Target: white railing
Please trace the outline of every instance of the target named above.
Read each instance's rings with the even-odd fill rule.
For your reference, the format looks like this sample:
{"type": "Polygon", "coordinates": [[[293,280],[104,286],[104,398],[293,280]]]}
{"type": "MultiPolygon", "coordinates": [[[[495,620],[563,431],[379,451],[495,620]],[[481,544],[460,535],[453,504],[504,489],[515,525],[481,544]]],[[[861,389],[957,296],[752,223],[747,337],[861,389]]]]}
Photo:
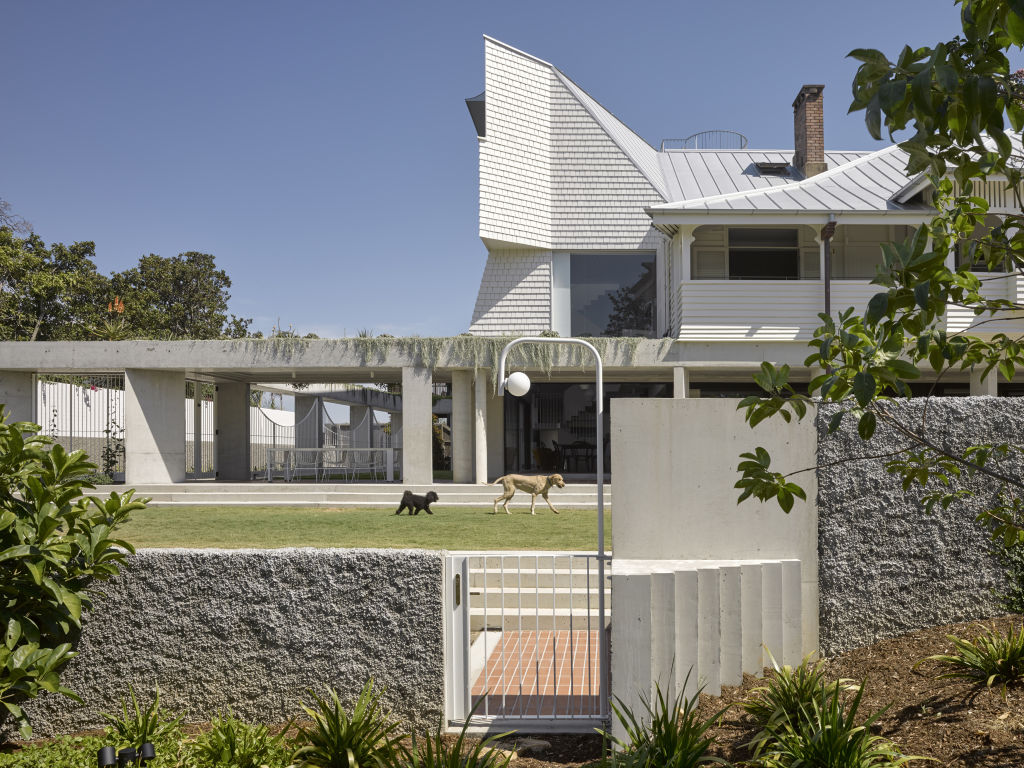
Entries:
{"type": "MultiPolygon", "coordinates": [[[[824,311],[824,282],[819,280],[772,281],[767,280],[695,280],[679,283],[677,296],[680,309],[679,341],[807,341],[821,324],[818,314],[824,311]]],[[[1002,313],[996,323],[988,316],[976,317],[971,309],[950,305],[947,311],[947,328],[950,332],[1005,333],[1024,333],[1024,317],[1017,313],[1002,313]]],[[[865,279],[833,279],[830,284],[832,315],[851,307],[863,315],[872,296],[885,289],[865,279]]],[[[982,295],[1016,301],[1024,300],[1024,279],[1014,275],[978,274],[983,281],[982,295]]]]}

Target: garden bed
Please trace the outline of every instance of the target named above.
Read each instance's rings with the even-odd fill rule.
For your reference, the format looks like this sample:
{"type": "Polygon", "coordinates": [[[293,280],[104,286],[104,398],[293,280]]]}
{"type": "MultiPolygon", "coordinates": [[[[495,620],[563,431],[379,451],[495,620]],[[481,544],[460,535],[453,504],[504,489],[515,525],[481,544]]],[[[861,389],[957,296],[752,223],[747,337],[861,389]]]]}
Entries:
{"type": "MultiPolygon", "coordinates": [[[[936,762],[918,762],[914,765],[941,765],[950,768],[1006,768],[1024,765],[1024,687],[1011,687],[1004,698],[1002,689],[980,689],[964,681],[935,679],[941,667],[935,662],[916,663],[929,655],[951,652],[952,646],[945,636],[952,634],[971,639],[978,633],[978,623],[971,622],[930,628],[854,650],[825,662],[829,676],[867,682],[860,712],[864,715],[888,707],[872,730],[893,741],[904,754],[934,757],[936,762]]],[[[537,736],[552,745],[539,754],[522,755],[512,764],[520,768],[573,768],[598,762],[603,749],[600,735],[549,735],[537,736]]],[[[738,764],[751,756],[746,746],[755,731],[739,706],[732,706],[712,733],[719,741],[713,753],[738,764]]],[[[705,718],[728,704],[736,705],[764,681],[748,675],[742,686],[724,689],[721,697],[701,696],[700,709],[705,718]]],[[[34,750],[23,751],[19,743],[0,746],[0,768],[50,765],[34,750]],[[26,760],[33,751],[35,760],[26,760]]],[[[1019,626],[1023,616],[1007,616],[993,620],[1000,631],[1014,622],[1019,626]]],[[[91,749],[95,742],[91,739],[86,741],[91,749]]]]}

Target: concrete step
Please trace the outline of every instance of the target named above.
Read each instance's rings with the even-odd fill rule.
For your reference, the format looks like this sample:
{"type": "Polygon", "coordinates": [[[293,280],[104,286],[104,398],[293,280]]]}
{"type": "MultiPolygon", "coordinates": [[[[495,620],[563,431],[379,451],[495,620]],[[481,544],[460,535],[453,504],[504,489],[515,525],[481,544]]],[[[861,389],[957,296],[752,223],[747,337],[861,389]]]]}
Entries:
{"type": "MultiPolygon", "coordinates": [[[[589,573],[576,569],[571,572],[565,568],[552,571],[526,571],[518,573],[508,571],[494,572],[470,571],[468,582],[469,588],[479,590],[484,588],[498,590],[514,591],[549,590],[553,587],[562,589],[589,590],[597,592],[599,581],[595,570],[589,573]]],[[[610,589],[610,581],[606,578],[606,590],[610,589]]]]}
{"type": "MultiPolygon", "coordinates": [[[[485,613],[482,609],[470,608],[470,632],[489,631],[505,631],[550,630],[585,630],[589,627],[595,631],[599,626],[599,612],[595,607],[592,611],[560,609],[543,611],[538,613],[524,612],[522,614],[506,612],[502,616],[490,611],[485,613]]],[[[609,605],[606,609],[606,627],[611,624],[611,611],[609,605]]]]}
{"type": "MultiPolygon", "coordinates": [[[[277,482],[224,483],[205,481],[174,484],[150,484],[135,487],[136,496],[151,498],[154,504],[173,504],[220,505],[249,504],[396,507],[402,492],[407,489],[420,494],[433,489],[439,496],[437,508],[470,506],[491,508],[499,490],[493,486],[466,484],[439,484],[429,486],[379,483],[371,484],[354,483],[344,484],[301,482],[287,483],[277,482]]],[[[597,507],[596,485],[592,483],[552,491],[551,498],[556,507],[570,509],[592,509],[597,507]]],[[[530,496],[518,492],[509,507],[517,514],[529,509],[530,496]]],[[[124,492],[126,485],[99,486],[95,493],[105,495],[112,491],[124,492]]],[[[539,514],[551,514],[543,500],[538,500],[539,514]]],[[[605,489],[605,506],[611,508],[610,488],[605,489]]]]}
{"type": "MultiPolygon", "coordinates": [[[[471,585],[469,595],[469,603],[472,610],[486,606],[489,611],[503,611],[512,613],[537,610],[548,611],[553,608],[578,610],[597,609],[599,594],[598,590],[587,591],[576,589],[550,588],[545,590],[532,590],[474,589],[471,585]]],[[[610,588],[606,593],[606,605],[610,605],[610,588]]]]}

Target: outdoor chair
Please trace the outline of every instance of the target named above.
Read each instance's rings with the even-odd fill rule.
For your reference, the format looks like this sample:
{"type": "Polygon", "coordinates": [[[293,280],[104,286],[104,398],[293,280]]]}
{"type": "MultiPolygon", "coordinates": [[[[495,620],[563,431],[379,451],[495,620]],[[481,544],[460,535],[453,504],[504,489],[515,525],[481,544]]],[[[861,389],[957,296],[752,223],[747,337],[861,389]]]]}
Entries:
{"type": "Polygon", "coordinates": [[[353,459],[352,466],[353,477],[356,479],[361,478],[365,474],[374,480],[378,480],[378,474],[382,480],[385,472],[384,450],[375,449],[371,450],[366,449],[352,450],[353,459]]]}
{"type": "Polygon", "coordinates": [[[266,448],[266,482],[272,482],[275,476],[279,474],[286,483],[291,479],[291,450],[286,448],[274,448],[266,448]]]}
{"type": "Polygon", "coordinates": [[[294,449],[292,453],[293,457],[292,478],[299,478],[308,473],[316,481],[319,476],[322,452],[320,449],[294,449]]]}
{"type": "Polygon", "coordinates": [[[338,479],[347,480],[351,479],[351,465],[348,451],[342,448],[324,449],[320,469],[320,480],[330,482],[338,479]]]}

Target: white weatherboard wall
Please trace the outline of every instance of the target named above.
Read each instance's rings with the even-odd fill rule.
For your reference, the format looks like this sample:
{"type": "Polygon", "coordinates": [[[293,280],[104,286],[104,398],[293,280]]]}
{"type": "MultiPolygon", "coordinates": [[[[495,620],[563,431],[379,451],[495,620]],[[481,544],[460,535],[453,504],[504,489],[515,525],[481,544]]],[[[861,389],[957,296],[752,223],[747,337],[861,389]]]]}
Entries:
{"type": "Polygon", "coordinates": [[[816,462],[817,436],[813,415],[798,424],[766,423],[751,431],[731,399],[614,399],[611,406],[612,460],[616,475],[616,498],[612,523],[613,587],[612,665],[613,695],[633,704],[651,695],[656,681],[664,691],[693,693],[698,682],[716,694],[722,685],[739,684],[743,672],[757,673],[768,659],[760,653],[763,645],[780,661],[793,664],[818,648],[817,519],[814,473],[801,476],[811,504],[798,501],[789,515],[755,501],[737,507],[736,470],[740,453],[764,446],[784,471],[812,467],[816,462]],[[673,646],[672,665],[666,669],[669,644],[673,646]]]}

